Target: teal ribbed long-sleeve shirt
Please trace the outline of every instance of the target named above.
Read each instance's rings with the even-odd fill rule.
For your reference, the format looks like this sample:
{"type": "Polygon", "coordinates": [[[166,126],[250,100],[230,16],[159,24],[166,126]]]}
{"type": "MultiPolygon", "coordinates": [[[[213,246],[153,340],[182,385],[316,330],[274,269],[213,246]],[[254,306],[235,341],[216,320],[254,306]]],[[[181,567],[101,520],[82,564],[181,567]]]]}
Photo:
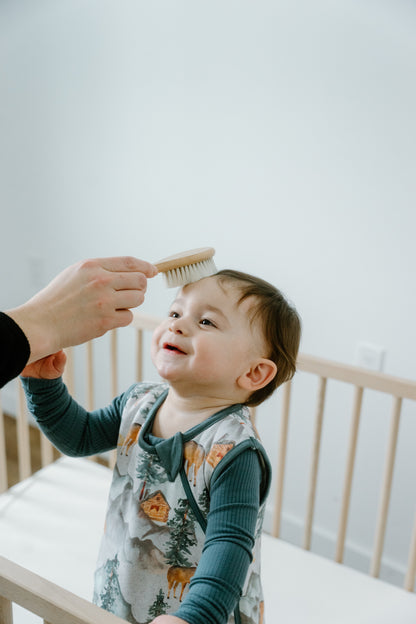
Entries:
{"type": "MultiPolygon", "coordinates": [[[[260,504],[261,469],[256,452],[248,448],[234,459],[212,484],[210,495],[210,507],[203,553],[185,599],[175,614],[190,624],[225,624],[239,599],[249,565],[251,561],[255,527],[260,504]]],[[[88,412],[72,399],[61,379],[53,380],[40,380],[29,378],[22,378],[29,408],[44,433],[62,453],[72,456],[86,456],[116,448],[122,412],[129,395],[129,390],[114,399],[108,407],[88,412]]]]}

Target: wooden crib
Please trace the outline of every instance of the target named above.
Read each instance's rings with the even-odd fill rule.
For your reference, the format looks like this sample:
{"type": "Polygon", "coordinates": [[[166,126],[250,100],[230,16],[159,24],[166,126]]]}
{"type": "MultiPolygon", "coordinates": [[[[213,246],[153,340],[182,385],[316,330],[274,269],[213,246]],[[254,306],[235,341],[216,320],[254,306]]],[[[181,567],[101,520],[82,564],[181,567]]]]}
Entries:
{"type": "MultiPolygon", "coordinates": [[[[261,435],[265,428],[265,419],[273,418],[277,424],[276,436],[265,435],[263,441],[274,463],[274,477],[264,537],[262,563],[267,623],[292,624],[379,624],[416,622],[416,597],[415,592],[416,558],[415,473],[410,476],[413,489],[409,492],[409,475],[407,470],[406,493],[413,502],[410,518],[392,529],[403,533],[403,526],[409,529],[405,539],[408,556],[400,588],[379,578],[394,488],[401,494],[401,484],[393,480],[398,452],[399,427],[404,409],[406,420],[415,419],[416,382],[406,380],[302,354],[298,360],[298,375],[278,391],[275,400],[270,399],[253,414],[261,435]],[[373,435],[383,443],[384,464],[374,531],[372,556],[367,574],[343,564],[347,540],[353,490],[357,482],[355,471],[361,421],[365,422],[364,397],[384,396],[391,404],[391,414],[378,413],[369,417],[375,427],[373,435]],[[331,559],[312,551],[319,484],[333,465],[330,454],[324,462],[322,452],[325,427],[339,410],[329,408],[335,397],[346,408],[346,396],[351,396],[350,407],[348,440],[344,443],[343,475],[337,498],[337,530],[331,559]],[[305,472],[304,467],[287,470],[291,445],[298,445],[296,420],[304,407],[296,396],[306,394],[301,378],[314,389],[315,405],[304,417],[302,444],[308,447],[309,474],[301,487],[305,510],[301,542],[295,545],[286,541],[282,521],[285,517],[285,495],[290,492],[292,481],[305,472]],[[379,436],[379,426],[390,417],[390,432],[379,436]]],[[[5,436],[1,408],[0,415],[0,624],[23,624],[42,621],[48,624],[116,624],[123,621],[90,603],[94,561],[102,528],[111,470],[102,465],[103,461],[112,466],[114,454],[107,454],[101,462],[59,457],[45,437],[41,436],[42,469],[32,475],[29,438],[29,422],[23,393],[19,391],[17,434],[20,483],[8,489],[5,436]],[[80,517],[88,518],[88,523],[79,522],[80,517]]],[[[85,354],[86,387],[82,401],[89,410],[94,407],[96,384],[94,351],[98,343],[110,349],[108,393],[113,397],[129,385],[119,388],[121,368],[128,368],[129,383],[142,379],[147,366],[146,341],[159,320],[136,312],[132,326],[75,350],[85,354]],[[118,341],[128,335],[129,344],[135,341],[128,363],[118,341]]],[[[78,368],[83,366],[73,353],[67,366],[66,381],[73,395],[78,398],[75,382],[78,368]]],[[[365,472],[367,463],[361,461],[361,471],[365,472]]]]}

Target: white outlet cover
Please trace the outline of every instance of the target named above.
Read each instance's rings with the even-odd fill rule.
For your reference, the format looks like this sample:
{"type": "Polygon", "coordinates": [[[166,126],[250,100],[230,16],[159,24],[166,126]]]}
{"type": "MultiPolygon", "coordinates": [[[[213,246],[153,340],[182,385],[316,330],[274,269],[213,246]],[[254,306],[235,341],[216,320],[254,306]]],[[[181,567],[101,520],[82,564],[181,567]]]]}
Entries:
{"type": "Polygon", "coordinates": [[[384,347],[368,343],[362,342],[357,345],[356,354],[356,362],[358,366],[380,372],[384,369],[385,351],[384,347]]]}

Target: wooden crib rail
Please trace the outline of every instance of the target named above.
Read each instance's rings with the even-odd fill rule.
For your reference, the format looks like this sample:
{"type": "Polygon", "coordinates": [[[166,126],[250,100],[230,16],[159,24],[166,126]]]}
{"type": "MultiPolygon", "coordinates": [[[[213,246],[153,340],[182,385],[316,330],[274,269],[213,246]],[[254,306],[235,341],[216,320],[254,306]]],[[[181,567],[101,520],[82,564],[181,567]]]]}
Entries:
{"type": "Polygon", "coordinates": [[[297,368],[302,371],[315,374],[323,378],[336,380],[348,383],[354,386],[379,391],[397,397],[416,400],[416,382],[411,380],[396,377],[383,373],[373,371],[355,366],[344,364],[305,354],[300,354],[297,361],[297,368]]]}
{"type": "Polygon", "coordinates": [[[5,558],[0,556],[0,624],[13,624],[12,604],[14,603],[43,618],[45,624],[126,624],[124,620],[71,593],[5,558]]]}
{"type": "MultiPolygon", "coordinates": [[[[377,519],[372,560],[369,572],[372,577],[379,577],[385,537],[395,461],[402,403],[404,399],[416,401],[416,382],[353,366],[338,363],[304,354],[300,354],[297,363],[298,370],[316,375],[318,379],[318,392],[316,402],[314,436],[312,447],[308,496],[304,531],[303,548],[310,550],[318,474],[322,428],[327,386],[328,381],[334,380],[343,382],[354,386],[354,398],[340,515],[335,555],[334,560],[339,563],[343,562],[354,468],[364,390],[374,390],[392,396],[392,407],[390,431],[377,519]]],[[[283,401],[281,418],[280,442],[277,468],[276,493],[272,529],[272,534],[278,538],[280,529],[286,454],[288,439],[288,427],[292,381],[283,386],[283,401]]],[[[413,592],[416,578],[416,514],[409,549],[408,564],[404,582],[404,589],[413,592]]]]}

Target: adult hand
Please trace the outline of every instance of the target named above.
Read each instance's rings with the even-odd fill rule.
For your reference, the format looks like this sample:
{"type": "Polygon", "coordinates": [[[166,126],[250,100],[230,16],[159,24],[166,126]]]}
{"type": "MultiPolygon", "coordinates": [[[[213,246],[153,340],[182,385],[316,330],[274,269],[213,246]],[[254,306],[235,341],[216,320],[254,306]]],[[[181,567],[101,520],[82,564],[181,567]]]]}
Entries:
{"type": "Polygon", "coordinates": [[[145,261],[132,257],[112,257],[82,261],[65,269],[42,290],[26,303],[19,307],[5,312],[21,327],[27,337],[31,348],[30,363],[66,347],[82,343],[102,335],[111,329],[128,325],[132,319],[131,309],[143,303],[148,278],[154,277],[157,273],[156,267],[145,261]]]}

